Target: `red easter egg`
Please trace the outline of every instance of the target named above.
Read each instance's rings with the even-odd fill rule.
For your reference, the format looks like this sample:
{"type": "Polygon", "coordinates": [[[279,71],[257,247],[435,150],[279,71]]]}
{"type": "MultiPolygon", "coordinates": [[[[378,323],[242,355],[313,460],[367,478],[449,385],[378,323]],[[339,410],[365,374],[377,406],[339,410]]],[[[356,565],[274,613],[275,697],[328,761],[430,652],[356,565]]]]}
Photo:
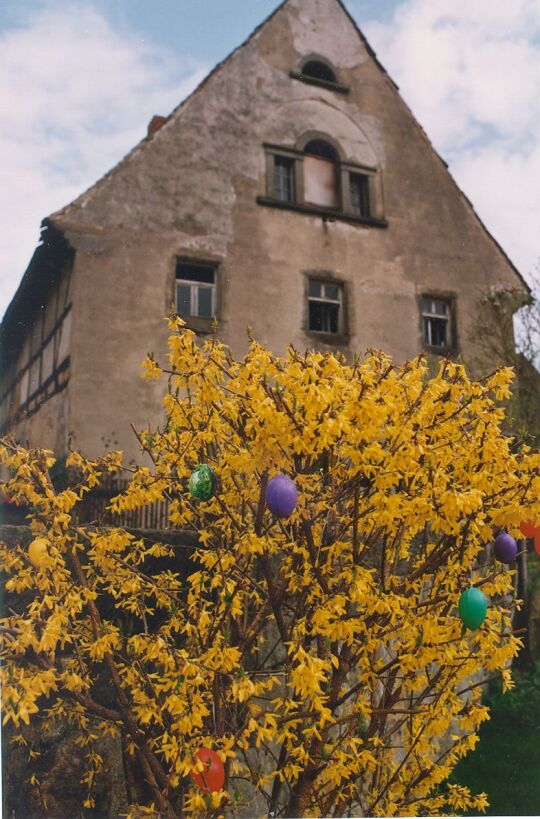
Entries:
{"type": "Polygon", "coordinates": [[[207,748],[202,748],[197,751],[195,756],[202,761],[204,768],[202,771],[192,771],[192,778],[196,786],[202,790],[207,792],[212,791],[219,791],[223,788],[225,780],[225,773],[224,766],[216,752],[207,748]]]}
{"type": "Polygon", "coordinates": [[[520,523],[519,527],[522,534],[527,538],[532,538],[536,536],[537,532],[540,528],[535,525],[533,521],[529,520],[528,521],[524,521],[520,523]]]}
{"type": "Polygon", "coordinates": [[[536,552],[540,555],[540,531],[538,531],[534,539],[534,544],[536,552]]]}

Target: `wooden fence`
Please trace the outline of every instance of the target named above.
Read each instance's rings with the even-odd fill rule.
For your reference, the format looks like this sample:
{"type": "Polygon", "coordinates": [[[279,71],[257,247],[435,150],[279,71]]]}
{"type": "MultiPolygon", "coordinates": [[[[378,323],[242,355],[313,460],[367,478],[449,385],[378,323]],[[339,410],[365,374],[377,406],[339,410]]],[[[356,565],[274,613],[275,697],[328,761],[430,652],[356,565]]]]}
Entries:
{"type": "Polygon", "coordinates": [[[170,527],[169,518],[170,504],[168,500],[158,501],[135,510],[113,513],[109,508],[112,498],[118,495],[126,488],[128,481],[111,477],[103,479],[100,485],[87,493],[77,507],[78,512],[77,517],[81,523],[93,523],[97,525],[114,525],[126,528],[141,529],[164,529],[170,527]]]}

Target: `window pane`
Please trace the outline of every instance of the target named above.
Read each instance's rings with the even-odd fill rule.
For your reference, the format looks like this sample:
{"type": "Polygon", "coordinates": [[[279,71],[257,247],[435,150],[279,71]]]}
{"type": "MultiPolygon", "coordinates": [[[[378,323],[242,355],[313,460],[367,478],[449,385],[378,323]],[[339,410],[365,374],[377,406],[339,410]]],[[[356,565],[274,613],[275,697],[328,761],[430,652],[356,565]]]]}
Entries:
{"type": "Polygon", "coordinates": [[[313,300],[309,300],[309,328],[311,331],[327,333],[337,334],[339,330],[339,305],[313,300]]]}
{"type": "Polygon", "coordinates": [[[369,184],[368,177],[362,174],[350,173],[350,197],[351,209],[354,214],[365,217],[369,216],[369,184]]]}
{"type": "Polygon", "coordinates": [[[294,201],[294,159],[277,155],[274,158],[274,195],[278,200],[288,202],[294,201]]]}
{"type": "Polygon", "coordinates": [[[433,304],[434,304],[435,312],[439,315],[446,315],[448,310],[448,306],[446,302],[442,301],[434,301],[433,304]]]}
{"type": "Polygon", "coordinates": [[[324,287],[324,294],[326,298],[335,300],[339,300],[340,296],[339,289],[340,291],[339,285],[334,285],[326,284],[324,287]]]}
{"type": "Polygon", "coordinates": [[[176,278],[188,281],[209,283],[213,284],[215,280],[215,267],[209,264],[179,261],[177,264],[176,278]]]}
{"type": "Polygon", "coordinates": [[[425,313],[432,313],[432,303],[430,299],[423,298],[422,301],[422,312],[425,313]]]}
{"type": "Polygon", "coordinates": [[[440,319],[430,319],[432,327],[431,329],[432,341],[433,346],[447,346],[447,321],[440,319]]]}
{"type": "Polygon", "coordinates": [[[312,331],[321,332],[323,323],[322,310],[323,306],[323,302],[313,301],[309,300],[309,329],[312,331]]]}
{"type": "Polygon", "coordinates": [[[176,303],[176,311],[179,316],[187,316],[191,315],[191,290],[190,286],[184,285],[177,285],[176,294],[177,294],[176,303]]]}
{"type": "Polygon", "coordinates": [[[310,281],[309,286],[309,295],[312,296],[320,297],[321,295],[321,283],[313,281],[310,281]]]}
{"type": "Polygon", "coordinates": [[[433,317],[424,317],[424,342],[430,346],[439,347],[445,347],[449,346],[448,325],[448,319],[441,319],[433,317]]]}
{"type": "Polygon", "coordinates": [[[201,317],[212,317],[212,292],[211,288],[198,287],[198,310],[197,315],[201,317]]]}

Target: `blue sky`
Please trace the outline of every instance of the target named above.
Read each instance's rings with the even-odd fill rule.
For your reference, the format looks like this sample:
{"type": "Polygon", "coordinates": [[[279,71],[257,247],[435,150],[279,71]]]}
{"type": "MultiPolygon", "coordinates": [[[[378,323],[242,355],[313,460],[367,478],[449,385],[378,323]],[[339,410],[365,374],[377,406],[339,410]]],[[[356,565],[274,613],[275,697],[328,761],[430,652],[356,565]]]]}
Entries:
{"type": "MultiPolygon", "coordinates": [[[[143,136],[153,113],[169,113],[188,92],[277,6],[277,0],[4,0],[0,5],[0,97],[4,114],[0,138],[0,206],[3,228],[0,234],[0,316],[4,311],[38,242],[40,219],[72,200],[111,167],[143,136]]],[[[486,224],[526,278],[532,273],[540,257],[540,6],[538,0],[344,0],[436,148],[486,224]]]]}
{"type": "MultiPolygon", "coordinates": [[[[244,40],[259,23],[276,8],[280,0],[96,0],[80,4],[87,7],[91,5],[105,17],[116,31],[126,37],[135,36],[141,40],[153,43],[181,53],[189,53],[202,61],[217,62],[244,40]]],[[[0,30],[29,21],[41,8],[59,7],[59,3],[28,0],[4,0],[0,12],[0,30]]],[[[358,19],[387,19],[398,4],[398,0],[354,0],[347,5],[358,19]]],[[[77,4],[64,1],[64,6],[77,4]]]]}

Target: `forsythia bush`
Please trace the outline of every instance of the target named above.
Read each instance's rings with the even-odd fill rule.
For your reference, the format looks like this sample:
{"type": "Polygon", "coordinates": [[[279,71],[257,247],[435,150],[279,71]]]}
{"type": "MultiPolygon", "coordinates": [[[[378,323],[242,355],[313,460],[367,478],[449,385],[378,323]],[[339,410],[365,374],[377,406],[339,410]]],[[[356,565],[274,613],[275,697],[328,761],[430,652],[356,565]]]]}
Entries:
{"type": "Polygon", "coordinates": [[[93,745],[101,735],[122,735],[139,796],[129,815],[265,816],[436,815],[486,807],[486,797],[445,782],[456,761],[476,745],[476,728],[489,714],[480,701],[482,680],[501,672],[506,686],[511,687],[509,664],[521,645],[511,627],[513,571],[492,558],[490,542],[501,529],[517,537],[519,521],[540,518],[540,456],[501,433],[502,411],[496,404],[509,394],[510,371],[501,369],[481,382],[470,381],[462,365],[445,360],[431,379],[421,357],[397,368],[380,352],[349,365],[337,355],[290,351],[280,359],[253,342],[245,359],[237,362],[215,338],[200,345],[178,319],[171,321],[170,362],[163,370],[151,357],[145,363],[146,376],[168,379],[164,427],[139,434],[149,465],[135,469],[127,490],[113,501],[114,512],[123,513],[162,499],[170,499],[170,526],[198,533],[191,573],[179,572],[173,547],[137,538],[121,528],[82,526],[77,519],[78,502],[106,475],[121,468],[119,452],[94,461],[71,452],[67,463],[78,472],[80,482],[63,491],[54,491],[48,472],[54,462],[51,452],[25,450],[6,439],[0,453],[10,475],[1,488],[17,502],[32,504],[33,551],[1,549],[8,590],[19,601],[3,620],[3,717],[19,728],[14,740],[25,744],[24,727],[35,715],[78,725],[88,758],[86,807],[92,807],[92,784],[102,762],[93,745]],[[289,518],[274,517],[264,501],[268,480],[282,473],[295,481],[299,501],[289,518]],[[458,596],[472,584],[488,597],[487,618],[477,630],[467,630],[457,615],[458,596]],[[215,750],[225,767],[225,787],[216,792],[196,784],[200,748],[215,750]],[[191,496],[187,482],[196,465],[209,463],[219,480],[215,494],[206,503],[191,496]]]}

